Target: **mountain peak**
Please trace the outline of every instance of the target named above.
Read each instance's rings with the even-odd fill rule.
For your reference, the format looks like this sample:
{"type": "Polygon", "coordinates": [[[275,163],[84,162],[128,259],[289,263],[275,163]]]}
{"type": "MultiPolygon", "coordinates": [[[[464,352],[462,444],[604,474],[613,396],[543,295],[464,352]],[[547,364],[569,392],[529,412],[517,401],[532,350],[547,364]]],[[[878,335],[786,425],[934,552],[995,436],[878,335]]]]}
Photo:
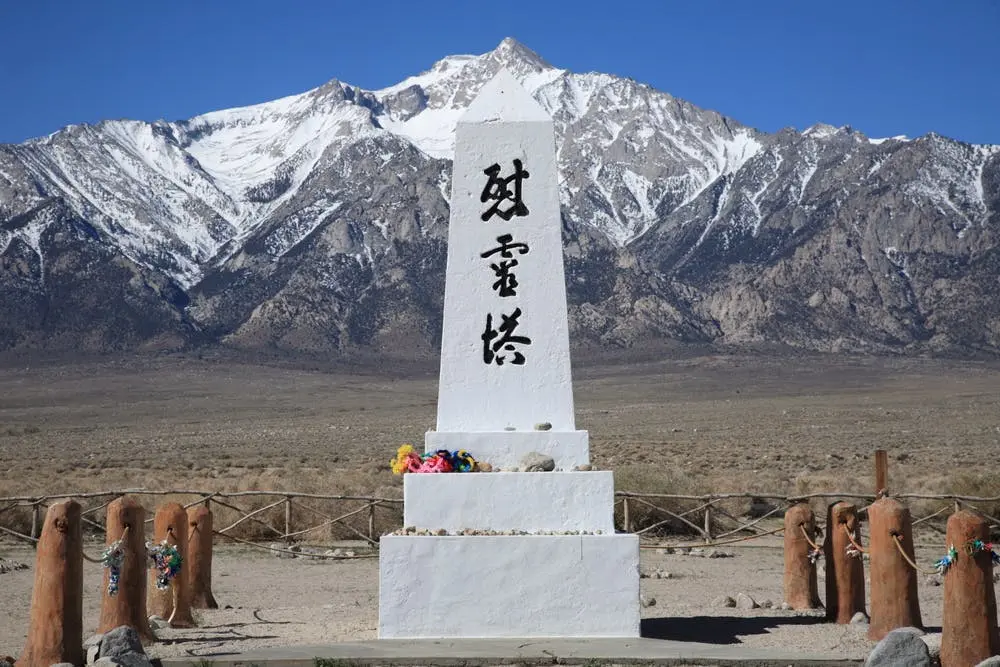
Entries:
{"type": "Polygon", "coordinates": [[[500,43],[490,54],[507,68],[516,70],[521,69],[526,65],[536,70],[551,69],[552,65],[543,59],[540,55],[512,37],[506,37],[500,43]]]}

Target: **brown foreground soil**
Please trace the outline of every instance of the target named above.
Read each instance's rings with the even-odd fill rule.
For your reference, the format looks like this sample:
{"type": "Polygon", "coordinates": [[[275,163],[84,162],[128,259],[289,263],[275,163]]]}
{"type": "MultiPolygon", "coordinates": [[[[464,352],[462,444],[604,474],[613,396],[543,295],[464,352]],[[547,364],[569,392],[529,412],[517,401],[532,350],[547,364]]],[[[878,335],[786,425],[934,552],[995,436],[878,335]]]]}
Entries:
{"type": "MultiPolygon", "coordinates": [[[[378,618],[378,566],[376,558],[334,561],[274,558],[265,551],[227,548],[218,550],[214,564],[214,591],[220,605],[232,607],[195,613],[198,629],[157,631],[162,641],[146,648],[152,656],[197,656],[204,659],[266,647],[319,644],[376,638],[378,618]]],[[[714,598],[746,593],[759,602],[770,600],[780,605],[782,593],[782,551],[776,541],[727,548],[733,558],[711,559],[679,555],[661,555],[651,548],[642,550],[642,566],[645,571],[660,569],[670,573],[671,579],[641,579],[643,595],[656,599],[656,605],[642,608],[643,635],[667,639],[777,649],[784,651],[863,658],[874,644],[866,639],[866,625],[839,626],[823,622],[822,612],[797,612],[763,608],[746,611],[712,606],[714,598]]],[[[0,655],[20,653],[26,635],[33,571],[27,570],[0,575],[0,645],[0,655]]],[[[943,588],[924,585],[921,577],[920,597],[928,644],[939,642],[943,588]]],[[[85,567],[84,638],[96,629],[100,606],[101,568],[92,564],[85,567]]],[[[926,564],[942,555],[942,549],[918,549],[916,556],[926,564]]],[[[18,547],[9,557],[33,563],[31,550],[18,547]]]]}

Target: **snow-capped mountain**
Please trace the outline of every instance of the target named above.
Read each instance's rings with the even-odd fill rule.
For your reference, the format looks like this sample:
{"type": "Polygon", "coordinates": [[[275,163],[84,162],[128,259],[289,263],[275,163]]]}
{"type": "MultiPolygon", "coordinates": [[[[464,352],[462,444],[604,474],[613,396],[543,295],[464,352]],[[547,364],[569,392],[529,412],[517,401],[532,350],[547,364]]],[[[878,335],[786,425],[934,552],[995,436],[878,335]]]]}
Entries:
{"type": "Polygon", "coordinates": [[[177,122],[112,121],[65,128],[47,137],[0,147],[0,348],[38,345],[99,350],[221,341],[236,346],[324,350],[370,345],[403,353],[432,351],[439,333],[454,125],[479,89],[501,67],[508,68],[555,119],[573,337],[600,345],[627,345],[655,337],[738,343],[779,342],[813,349],[938,350],[1000,349],[1000,212],[1000,147],[970,145],[940,137],[869,139],[849,128],[823,126],[765,134],[629,79],[557,69],[511,38],[486,55],[446,57],[427,71],[383,90],[368,91],[334,80],[306,93],[249,107],[220,111],[177,122]]]}

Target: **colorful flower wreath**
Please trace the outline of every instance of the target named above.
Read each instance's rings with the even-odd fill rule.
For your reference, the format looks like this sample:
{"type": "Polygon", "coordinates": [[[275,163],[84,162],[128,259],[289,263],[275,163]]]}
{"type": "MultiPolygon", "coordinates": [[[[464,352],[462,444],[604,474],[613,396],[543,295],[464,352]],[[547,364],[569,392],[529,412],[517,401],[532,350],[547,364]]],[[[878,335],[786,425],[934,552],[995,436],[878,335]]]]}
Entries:
{"type": "Polygon", "coordinates": [[[477,464],[476,460],[466,450],[458,450],[451,452],[443,449],[418,455],[411,444],[405,444],[399,447],[397,454],[391,461],[392,470],[394,474],[403,474],[408,472],[422,473],[471,472],[476,470],[477,464]]]}

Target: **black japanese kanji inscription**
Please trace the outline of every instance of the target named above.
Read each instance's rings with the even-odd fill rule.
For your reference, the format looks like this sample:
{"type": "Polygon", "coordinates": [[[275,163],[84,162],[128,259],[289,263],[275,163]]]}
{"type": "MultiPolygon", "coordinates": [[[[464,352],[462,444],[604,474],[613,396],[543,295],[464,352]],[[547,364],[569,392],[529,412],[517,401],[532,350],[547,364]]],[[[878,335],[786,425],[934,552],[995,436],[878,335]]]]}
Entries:
{"type": "Polygon", "coordinates": [[[493,328],[493,319],[492,314],[487,314],[485,331],[482,335],[483,345],[483,357],[484,363],[489,364],[503,365],[506,356],[498,353],[502,349],[508,352],[513,352],[514,356],[511,362],[514,365],[522,365],[526,362],[524,355],[517,349],[516,345],[531,345],[531,339],[525,336],[514,335],[514,331],[519,325],[518,320],[522,313],[520,308],[516,308],[510,316],[501,314],[502,322],[497,330],[493,328]]]}
{"type": "Polygon", "coordinates": [[[514,259],[511,251],[515,250],[521,255],[527,254],[529,250],[527,243],[514,242],[511,234],[505,234],[497,237],[497,242],[501,245],[481,253],[481,257],[485,259],[495,254],[499,253],[502,259],[490,265],[497,278],[492,287],[502,297],[516,296],[516,289],[519,284],[511,269],[518,265],[518,260],[514,259]]]}
{"type": "Polygon", "coordinates": [[[493,205],[480,216],[483,221],[489,221],[492,216],[497,215],[507,222],[514,216],[526,216],[530,212],[522,199],[522,180],[529,178],[529,172],[522,167],[522,162],[518,159],[513,159],[514,173],[507,177],[499,177],[501,169],[500,164],[494,164],[483,171],[489,178],[481,194],[481,202],[493,201],[493,205]],[[513,204],[501,210],[500,205],[509,200],[513,204]],[[513,181],[513,191],[508,187],[513,181]]]}

